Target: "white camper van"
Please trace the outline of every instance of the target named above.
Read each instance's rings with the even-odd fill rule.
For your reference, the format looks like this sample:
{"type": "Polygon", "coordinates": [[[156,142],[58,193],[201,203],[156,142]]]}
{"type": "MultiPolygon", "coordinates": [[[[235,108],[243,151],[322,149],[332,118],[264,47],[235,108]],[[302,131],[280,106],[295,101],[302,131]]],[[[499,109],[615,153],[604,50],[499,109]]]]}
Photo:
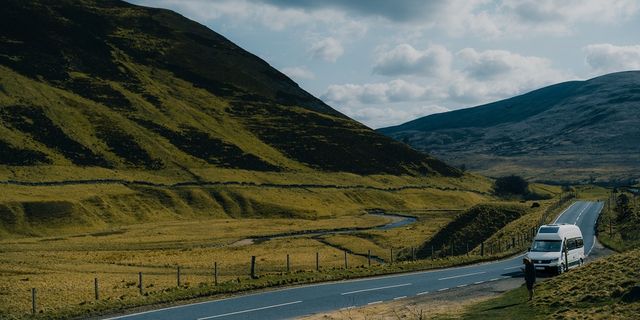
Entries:
{"type": "Polygon", "coordinates": [[[581,231],[578,226],[570,224],[553,224],[549,225],[544,225],[540,227],[531,247],[527,255],[532,261],[537,271],[546,271],[559,274],[567,270],[572,267],[582,265],[585,257],[583,239],[581,231]]]}

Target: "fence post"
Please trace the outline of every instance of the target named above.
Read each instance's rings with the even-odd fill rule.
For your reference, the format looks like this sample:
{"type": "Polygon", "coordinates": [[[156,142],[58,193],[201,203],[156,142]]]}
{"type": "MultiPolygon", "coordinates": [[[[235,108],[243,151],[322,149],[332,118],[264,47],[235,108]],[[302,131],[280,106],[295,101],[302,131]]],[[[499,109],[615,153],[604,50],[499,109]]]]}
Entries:
{"type": "Polygon", "coordinates": [[[32,288],[31,290],[32,300],[32,314],[35,315],[37,311],[36,298],[36,288],[32,288]]]}
{"type": "Polygon", "coordinates": [[[177,268],[177,275],[176,273],[177,279],[177,287],[180,287],[181,285],[181,269],[179,265],[177,268]]]}
{"type": "Polygon", "coordinates": [[[344,250],[344,268],[347,269],[348,269],[348,258],[347,256],[348,254],[346,250],[344,250]]]}
{"type": "Polygon", "coordinates": [[[218,273],[217,262],[214,262],[214,285],[217,286],[218,284],[218,273]]]}
{"type": "Polygon", "coordinates": [[[142,272],[139,272],[139,280],[138,278],[139,282],[139,291],[140,295],[143,295],[143,279],[142,272]]]}
{"type": "Polygon", "coordinates": [[[98,278],[94,278],[94,290],[95,300],[99,300],[99,289],[98,278]]]}
{"type": "Polygon", "coordinates": [[[256,257],[255,256],[251,256],[251,260],[250,275],[252,279],[255,279],[256,277],[255,269],[255,265],[256,257]]]}
{"type": "Polygon", "coordinates": [[[412,250],[411,257],[412,255],[412,260],[414,261],[416,260],[415,247],[412,247],[411,250],[412,250]]]}
{"type": "Polygon", "coordinates": [[[367,257],[368,261],[368,265],[370,268],[371,264],[371,250],[368,250],[367,257]]]}
{"type": "Polygon", "coordinates": [[[469,245],[467,241],[466,244],[466,255],[469,256],[469,245]]]}
{"type": "Polygon", "coordinates": [[[288,253],[286,256],[286,272],[289,273],[290,271],[290,256],[288,253]]]}
{"type": "Polygon", "coordinates": [[[512,237],[511,241],[512,239],[512,247],[511,245],[512,248],[515,247],[515,243],[516,243],[515,237],[512,237]]]}
{"type": "Polygon", "coordinates": [[[454,247],[455,243],[452,239],[450,244],[451,248],[451,254],[449,255],[454,256],[454,247]]]}
{"type": "Polygon", "coordinates": [[[319,252],[316,252],[316,271],[319,271],[319,252]]]}
{"type": "Polygon", "coordinates": [[[435,254],[434,247],[432,244],[431,249],[431,257],[433,261],[435,258],[435,254]]]}
{"type": "Polygon", "coordinates": [[[393,248],[390,248],[390,264],[393,264],[394,262],[393,248]]]}
{"type": "Polygon", "coordinates": [[[485,256],[484,255],[484,242],[481,242],[480,253],[481,257],[485,256]]]}

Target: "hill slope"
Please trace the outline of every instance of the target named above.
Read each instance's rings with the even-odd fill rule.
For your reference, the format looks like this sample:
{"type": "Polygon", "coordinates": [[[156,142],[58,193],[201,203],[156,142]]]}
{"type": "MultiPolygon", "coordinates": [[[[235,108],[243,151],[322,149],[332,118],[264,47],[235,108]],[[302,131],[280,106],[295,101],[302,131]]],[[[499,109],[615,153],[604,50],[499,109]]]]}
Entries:
{"type": "Polygon", "coordinates": [[[599,180],[604,181],[636,179],[640,177],[640,71],[630,71],[611,74],[585,81],[572,81],[549,86],[520,96],[476,107],[423,117],[398,126],[380,129],[379,132],[405,142],[420,150],[431,153],[459,166],[464,165],[468,168],[488,175],[523,174],[536,180],[569,181],[599,180]]]}
{"type": "MultiPolygon", "coordinates": [[[[0,19],[0,165],[3,179],[13,179],[34,168],[52,168],[38,171],[45,174],[60,167],[123,169],[151,172],[158,175],[183,174],[199,180],[193,169],[204,168],[238,169],[259,172],[347,172],[359,174],[430,175],[459,176],[460,172],[431,157],[422,154],[379,134],[341,114],[303,90],[295,83],[260,59],[235,45],[220,35],[171,11],[141,7],[115,0],[103,1],[86,0],[36,1],[4,1],[0,19]]],[[[80,177],[67,169],[71,178],[91,178],[90,174],[80,177]]]]}

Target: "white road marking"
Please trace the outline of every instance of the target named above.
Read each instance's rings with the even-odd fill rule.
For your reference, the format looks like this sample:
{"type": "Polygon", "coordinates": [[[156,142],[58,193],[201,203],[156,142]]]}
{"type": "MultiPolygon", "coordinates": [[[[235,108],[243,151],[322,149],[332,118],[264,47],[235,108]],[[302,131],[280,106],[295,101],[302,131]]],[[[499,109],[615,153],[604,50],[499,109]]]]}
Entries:
{"type": "Polygon", "coordinates": [[[280,307],[301,303],[303,301],[292,301],[294,302],[290,302],[274,305],[257,308],[250,309],[233,312],[218,315],[206,317],[199,318],[196,320],[203,320],[217,318],[233,315],[251,312],[280,307]]]}
{"type": "Polygon", "coordinates": [[[494,278],[492,279],[488,280],[490,281],[496,281],[501,279],[499,278],[494,278]]]}
{"type": "Polygon", "coordinates": [[[348,310],[356,308],[355,306],[348,306],[350,307],[345,307],[338,310],[345,311],[343,310],[348,310]]]}
{"type": "Polygon", "coordinates": [[[481,284],[485,282],[486,281],[477,281],[479,282],[474,282],[474,284],[477,284],[475,285],[480,284],[481,284]]]}
{"type": "Polygon", "coordinates": [[[398,300],[406,298],[408,296],[401,296],[393,298],[393,300],[398,300]]]}
{"type": "Polygon", "coordinates": [[[586,209],[590,207],[592,203],[590,202],[589,202],[586,207],[581,210],[577,218],[576,217],[576,222],[573,224],[575,225],[577,224],[581,216],[586,209]]]}
{"type": "Polygon", "coordinates": [[[553,223],[554,224],[558,223],[557,222],[564,213],[570,209],[576,204],[579,202],[575,202],[573,203],[568,207],[560,213],[561,214],[557,216],[553,223]]]}
{"type": "Polygon", "coordinates": [[[443,289],[438,289],[439,292],[442,291],[448,290],[450,288],[441,288],[443,289]]]}
{"type": "Polygon", "coordinates": [[[464,284],[462,285],[458,285],[457,288],[462,288],[468,286],[468,284],[464,284]]]}
{"type": "Polygon", "coordinates": [[[379,300],[381,301],[376,301],[367,303],[367,305],[373,305],[382,303],[384,301],[379,300]]]}
{"type": "Polygon", "coordinates": [[[447,277],[441,278],[437,280],[445,280],[458,278],[470,276],[474,275],[483,274],[487,272],[474,272],[476,273],[472,273],[460,275],[447,277]]]}
{"type": "Polygon", "coordinates": [[[524,266],[519,265],[517,266],[516,266],[504,268],[504,270],[506,270],[518,268],[522,268],[524,266]]]}
{"type": "Polygon", "coordinates": [[[429,293],[430,292],[427,291],[423,292],[417,293],[417,296],[424,295],[429,293]]]}
{"type": "Polygon", "coordinates": [[[407,283],[403,284],[389,286],[379,287],[367,289],[365,289],[341,293],[341,295],[347,295],[364,292],[381,290],[385,289],[392,288],[407,286],[412,285],[411,283],[407,283]]]}

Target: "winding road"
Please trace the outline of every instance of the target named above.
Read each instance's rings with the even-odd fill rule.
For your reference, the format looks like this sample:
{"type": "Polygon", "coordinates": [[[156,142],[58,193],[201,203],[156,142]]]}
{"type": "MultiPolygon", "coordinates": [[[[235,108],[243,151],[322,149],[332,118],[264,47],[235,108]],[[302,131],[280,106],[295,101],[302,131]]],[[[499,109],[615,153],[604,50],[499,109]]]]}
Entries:
{"type": "MultiPolygon", "coordinates": [[[[521,255],[504,260],[461,267],[361,279],[300,286],[228,298],[166,308],[108,318],[106,319],[188,319],[197,320],[220,319],[287,319],[322,312],[351,308],[423,295],[490,282],[521,276],[521,255]]],[[[603,206],[602,202],[577,201],[569,207],[556,219],[556,223],[567,223],[579,225],[584,236],[585,253],[589,254],[595,243],[595,226],[597,218],[603,206]]]]}

